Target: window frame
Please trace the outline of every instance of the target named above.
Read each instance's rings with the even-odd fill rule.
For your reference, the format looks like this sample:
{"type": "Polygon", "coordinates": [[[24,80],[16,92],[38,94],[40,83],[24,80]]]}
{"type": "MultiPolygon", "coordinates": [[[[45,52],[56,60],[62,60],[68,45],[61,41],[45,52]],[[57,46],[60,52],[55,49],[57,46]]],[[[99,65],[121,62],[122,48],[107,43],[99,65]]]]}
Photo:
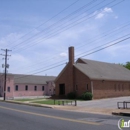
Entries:
{"type": "Polygon", "coordinates": [[[18,85],[15,85],[15,91],[18,91],[18,87],[19,89],[18,85]]]}
{"type": "Polygon", "coordinates": [[[42,87],[42,91],[44,91],[45,87],[43,85],[42,87]]]}
{"type": "Polygon", "coordinates": [[[25,90],[28,91],[28,85],[25,85],[25,90]]]}
{"type": "Polygon", "coordinates": [[[7,92],[10,92],[10,87],[8,86],[7,88],[7,92]]]}
{"type": "Polygon", "coordinates": [[[35,85],[34,87],[34,91],[37,91],[37,86],[35,85]]]}

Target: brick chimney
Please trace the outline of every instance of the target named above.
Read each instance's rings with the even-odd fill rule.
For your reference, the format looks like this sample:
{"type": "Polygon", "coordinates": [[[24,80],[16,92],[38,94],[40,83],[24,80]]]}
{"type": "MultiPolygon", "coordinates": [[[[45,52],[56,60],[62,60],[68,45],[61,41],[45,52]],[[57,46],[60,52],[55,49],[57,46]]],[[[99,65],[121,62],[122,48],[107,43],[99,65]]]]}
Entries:
{"type": "Polygon", "coordinates": [[[74,64],[74,47],[72,46],[70,47],[69,48],[69,62],[70,64],[74,64]]]}

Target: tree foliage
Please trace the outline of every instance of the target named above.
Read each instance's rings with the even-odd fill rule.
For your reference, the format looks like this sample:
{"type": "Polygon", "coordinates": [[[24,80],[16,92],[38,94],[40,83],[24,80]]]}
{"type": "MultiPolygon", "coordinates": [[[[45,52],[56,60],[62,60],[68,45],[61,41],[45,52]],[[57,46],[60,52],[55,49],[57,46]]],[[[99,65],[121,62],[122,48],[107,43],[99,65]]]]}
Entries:
{"type": "Polygon", "coordinates": [[[128,69],[130,70],[130,62],[126,62],[125,66],[124,64],[123,66],[128,69]]]}

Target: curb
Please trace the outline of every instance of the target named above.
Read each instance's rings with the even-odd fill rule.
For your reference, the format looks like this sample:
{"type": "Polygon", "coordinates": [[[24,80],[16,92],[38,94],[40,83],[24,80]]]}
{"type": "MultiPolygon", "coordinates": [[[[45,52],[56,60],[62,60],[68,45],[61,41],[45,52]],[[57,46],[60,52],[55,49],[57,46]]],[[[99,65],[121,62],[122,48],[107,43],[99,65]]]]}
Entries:
{"type": "Polygon", "coordinates": [[[130,113],[124,112],[112,112],[112,115],[122,116],[126,116],[130,117],[130,113]]]}
{"type": "Polygon", "coordinates": [[[37,104],[24,103],[11,101],[6,101],[0,100],[0,102],[12,103],[17,104],[24,105],[33,106],[40,107],[49,108],[53,108],[53,106],[48,106],[37,104]]]}

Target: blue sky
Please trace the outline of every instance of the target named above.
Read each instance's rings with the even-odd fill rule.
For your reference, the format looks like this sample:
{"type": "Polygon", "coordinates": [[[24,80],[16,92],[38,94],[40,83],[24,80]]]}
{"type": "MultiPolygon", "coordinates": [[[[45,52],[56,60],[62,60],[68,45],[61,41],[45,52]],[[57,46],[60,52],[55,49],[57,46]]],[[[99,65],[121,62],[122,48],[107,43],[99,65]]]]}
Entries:
{"type": "MultiPolygon", "coordinates": [[[[68,61],[68,46],[75,46],[75,60],[79,57],[106,62],[115,63],[125,63],[130,60],[130,55],[129,51],[130,45],[130,39],[126,39],[130,37],[130,16],[129,18],[130,10],[130,0],[0,0],[0,45],[1,49],[11,49],[12,51],[8,61],[10,65],[8,72],[11,73],[34,74],[36,73],[39,75],[58,75],[68,61]],[[87,55],[92,52],[115,43],[118,42],[120,43],[114,45],[101,51],[87,55]],[[52,68],[56,66],[59,67],[52,68]]],[[[0,64],[5,63],[1,56],[0,60],[0,64]]],[[[0,72],[3,72],[3,68],[0,68],[0,72]]]]}

